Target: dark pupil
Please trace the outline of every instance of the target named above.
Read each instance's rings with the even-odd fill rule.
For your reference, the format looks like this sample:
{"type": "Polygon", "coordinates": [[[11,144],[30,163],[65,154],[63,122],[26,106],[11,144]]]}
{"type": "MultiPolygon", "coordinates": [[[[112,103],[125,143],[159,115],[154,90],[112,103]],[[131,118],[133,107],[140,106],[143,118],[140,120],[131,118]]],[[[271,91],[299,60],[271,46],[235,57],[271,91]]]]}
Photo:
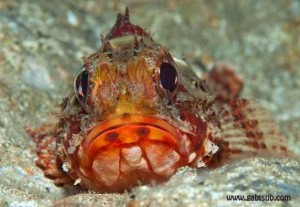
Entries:
{"type": "Polygon", "coordinates": [[[173,65],[172,65],[168,63],[162,63],[162,64],[160,68],[160,78],[161,84],[165,90],[173,91],[175,89],[177,81],[177,72],[173,65]]]}
{"type": "Polygon", "coordinates": [[[81,96],[85,97],[87,96],[88,86],[88,75],[87,71],[85,71],[81,72],[77,77],[76,82],[76,87],[77,93],[81,96]]]}

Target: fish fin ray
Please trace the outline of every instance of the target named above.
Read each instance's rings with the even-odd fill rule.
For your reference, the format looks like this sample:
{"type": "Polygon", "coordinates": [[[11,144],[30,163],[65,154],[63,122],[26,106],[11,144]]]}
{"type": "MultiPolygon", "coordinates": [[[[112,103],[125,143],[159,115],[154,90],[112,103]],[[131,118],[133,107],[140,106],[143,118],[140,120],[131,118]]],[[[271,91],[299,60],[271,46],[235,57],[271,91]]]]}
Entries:
{"type": "Polygon", "coordinates": [[[220,112],[221,121],[220,119],[221,130],[220,137],[217,144],[220,149],[212,159],[211,162],[211,166],[218,166],[223,162],[254,156],[265,157],[269,156],[276,157],[282,157],[291,155],[286,146],[287,141],[284,136],[280,133],[279,129],[274,121],[264,108],[254,101],[243,99],[235,99],[224,105],[220,112]]]}

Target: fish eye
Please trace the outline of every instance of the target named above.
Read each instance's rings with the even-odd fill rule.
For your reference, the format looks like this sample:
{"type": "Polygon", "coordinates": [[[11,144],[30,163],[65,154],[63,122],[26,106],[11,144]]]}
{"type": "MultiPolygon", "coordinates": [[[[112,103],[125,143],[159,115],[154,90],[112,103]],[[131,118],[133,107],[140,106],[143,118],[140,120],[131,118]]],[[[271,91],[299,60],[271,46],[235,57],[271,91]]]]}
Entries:
{"type": "Polygon", "coordinates": [[[88,74],[86,70],[81,70],[76,76],[74,82],[74,88],[76,96],[81,105],[85,108],[86,108],[86,104],[88,93],[88,88],[89,84],[88,79],[88,74]]]}
{"type": "Polygon", "coordinates": [[[178,74],[176,68],[172,64],[165,62],[163,62],[160,67],[160,82],[162,87],[167,90],[173,92],[176,88],[178,84],[178,74]]]}

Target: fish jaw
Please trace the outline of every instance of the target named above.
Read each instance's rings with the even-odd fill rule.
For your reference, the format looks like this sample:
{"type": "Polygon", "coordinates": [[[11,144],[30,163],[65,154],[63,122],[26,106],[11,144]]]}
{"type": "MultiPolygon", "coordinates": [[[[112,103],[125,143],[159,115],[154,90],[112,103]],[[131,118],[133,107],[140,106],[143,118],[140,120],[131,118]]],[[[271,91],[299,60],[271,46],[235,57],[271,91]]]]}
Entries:
{"type": "Polygon", "coordinates": [[[126,114],[101,122],[92,129],[82,141],[75,152],[66,156],[72,173],[71,177],[76,180],[80,179],[80,186],[100,192],[121,192],[141,183],[146,184],[152,184],[164,182],[174,174],[179,167],[188,165],[190,161],[188,155],[191,154],[192,146],[192,142],[177,129],[165,121],[154,116],[137,114],[126,114]]]}

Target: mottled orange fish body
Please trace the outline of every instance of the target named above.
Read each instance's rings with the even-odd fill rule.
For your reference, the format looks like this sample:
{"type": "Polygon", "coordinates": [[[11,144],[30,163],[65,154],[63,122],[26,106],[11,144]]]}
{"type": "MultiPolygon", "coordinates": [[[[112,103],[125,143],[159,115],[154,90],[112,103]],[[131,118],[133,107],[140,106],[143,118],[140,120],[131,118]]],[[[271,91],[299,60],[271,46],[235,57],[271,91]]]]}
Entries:
{"type": "Polygon", "coordinates": [[[42,127],[36,130],[27,129],[37,146],[38,159],[36,165],[43,169],[46,176],[54,180],[56,185],[71,183],[100,192],[121,192],[141,184],[155,184],[167,181],[181,166],[188,166],[196,168],[207,167],[218,167],[230,161],[251,156],[289,156],[284,139],[271,119],[263,109],[249,100],[237,98],[244,83],[241,78],[235,74],[230,66],[223,64],[217,64],[208,74],[204,74],[203,79],[199,79],[188,67],[186,63],[174,59],[168,51],[154,41],[141,27],[131,24],[127,8],[124,15],[119,14],[115,25],[107,36],[102,38],[102,46],[99,51],[83,59],[85,64],[74,79],[74,92],[64,100],[58,124],[53,127],[42,127]]]}

